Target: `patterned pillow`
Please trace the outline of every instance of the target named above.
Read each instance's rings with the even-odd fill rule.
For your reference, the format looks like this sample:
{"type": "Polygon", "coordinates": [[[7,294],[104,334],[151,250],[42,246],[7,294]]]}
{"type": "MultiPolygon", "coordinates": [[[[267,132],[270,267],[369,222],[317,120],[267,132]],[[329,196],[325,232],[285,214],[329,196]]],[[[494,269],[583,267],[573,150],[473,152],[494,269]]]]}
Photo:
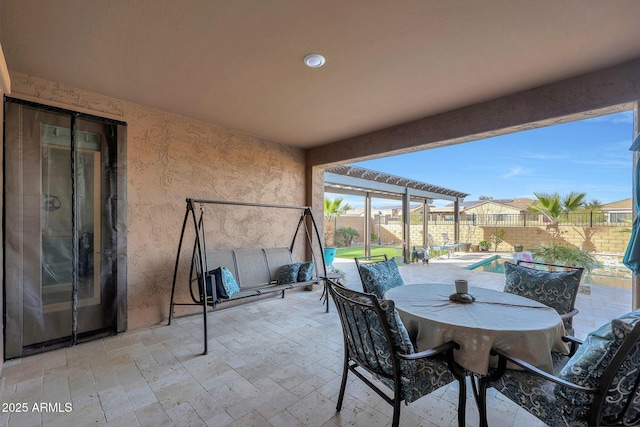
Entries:
{"type": "Polygon", "coordinates": [[[228,297],[240,291],[239,285],[237,283],[233,275],[228,268],[222,266],[221,271],[221,278],[222,286],[227,296],[228,297]]]}
{"type": "Polygon", "coordinates": [[[219,267],[210,271],[207,277],[207,294],[212,296],[211,281],[215,280],[216,292],[217,298],[221,298],[226,299],[235,293],[239,292],[239,287],[233,275],[227,267],[219,267]]]}
{"type": "Polygon", "coordinates": [[[555,309],[559,314],[565,314],[571,311],[580,281],[582,271],[574,269],[567,271],[544,271],[526,267],[506,262],[504,265],[506,281],[504,292],[510,293],[526,297],[544,304],[555,309]]]}
{"type": "Polygon", "coordinates": [[[360,272],[363,283],[363,288],[365,292],[374,294],[379,298],[383,298],[384,293],[390,289],[404,284],[397,265],[394,260],[387,260],[387,261],[367,263],[363,263],[359,265],[360,272]]]}
{"type": "Polygon", "coordinates": [[[297,277],[297,281],[300,282],[304,282],[308,281],[312,279],[315,265],[313,261],[308,261],[310,262],[301,263],[300,266],[297,277]]]}
{"type": "Polygon", "coordinates": [[[414,353],[414,348],[407,331],[403,323],[400,318],[399,314],[395,309],[395,303],[391,300],[378,299],[378,302],[383,310],[393,336],[395,345],[398,346],[399,351],[403,354],[410,354],[414,353]]]}
{"type": "MultiPolygon", "coordinates": [[[[629,333],[640,320],[640,310],[626,314],[602,326],[588,335],[576,353],[567,363],[560,373],[559,377],[573,383],[588,387],[596,387],[607,366],[629,333]]],[[[637,344],[631,355],[621,367],[619,374],[614,380],[608,392],[607,402],[623,401],[620,396],[621,393],[629,393],[628,387],[620,385],[628,383],[627,376],[634,375],[631,381],[635,381],[635,377],[640,356],[640,348],[637,344]]],[[[556,396],[567,401],[575,406],[571,411],[573,415],[582,418],[586,418],[588,409],[593,399],[593,395],[573,390],[563,387],[556,387],[555,392],[556,396]]],[[[607,406],[604,416],[606,417],[608,412],[616,412],[615,404],[607,406]]]]}
{"type": "Polygon", "coordinates": [[[293,283],[297,281],[299,270],[302,263],[296,263],[292,264],[284,265],[280,270],[277,283],[280,284],[286,284],[293,283]]]}
{"type": "MultiPolygon", "coordinates": [[[[217,290],[218,286],[217,284],[218,282],[218,276],[220,272],[220,268],[218,268],[213,270],[209,271],[205,277],[206,287],[206,292],[208,297],[211,297],[213,294],[213,285],[215,284],[217,290]]],[[[221,297],[220,293],[218,290],[217,293],[218,297],[221,297]]]]}

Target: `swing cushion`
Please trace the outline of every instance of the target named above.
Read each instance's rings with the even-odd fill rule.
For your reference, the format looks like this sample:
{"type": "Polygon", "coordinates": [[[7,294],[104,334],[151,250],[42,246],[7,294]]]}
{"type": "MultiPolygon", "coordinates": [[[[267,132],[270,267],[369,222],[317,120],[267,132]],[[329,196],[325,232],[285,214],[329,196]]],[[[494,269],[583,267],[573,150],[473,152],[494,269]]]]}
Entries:
{"type": "Polygon", "coordinates": [[[291,264],[288,264],[281,267],[279,274],[277,284],[284,284],[295,283],[298,279],[298,274],[300,269],[301,263],[295,263],[291,264]]]}
{"type": "Polygon", "coordinates": [[[311,261],[307,262],[301,263],[298,273],[297,277],[297,281],[300,282],[304,282],[309,281],[312,279],[315,266],[313,261],[311,261]]]}

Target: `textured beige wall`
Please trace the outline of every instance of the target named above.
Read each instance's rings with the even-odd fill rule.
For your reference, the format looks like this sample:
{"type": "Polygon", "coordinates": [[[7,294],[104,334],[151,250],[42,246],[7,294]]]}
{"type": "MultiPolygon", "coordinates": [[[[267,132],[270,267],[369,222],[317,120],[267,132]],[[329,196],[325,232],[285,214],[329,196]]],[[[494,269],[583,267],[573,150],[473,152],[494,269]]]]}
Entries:
{"type": "MultiPolygon", "coordinates": [[[[123,121],[128,124],[127,160],[128,220],[128,329],[135,329],[165,321],[167,317],[172,277],[180,230],[185,212],[185,198],[192,198],[300,205],[305,205],[305,156],[303,150],[253,137],[216,126],[25,75],[12,72],[12,96],[123,121]]],[[[210,238],[208,250],[215,246],[234,247],[289,245],[299,214],[254,208],[222,209],[207,208],[207,222],[210,238]]],[[[181,296],[186,295],[186,282],[180,282],[181,296]]]]}

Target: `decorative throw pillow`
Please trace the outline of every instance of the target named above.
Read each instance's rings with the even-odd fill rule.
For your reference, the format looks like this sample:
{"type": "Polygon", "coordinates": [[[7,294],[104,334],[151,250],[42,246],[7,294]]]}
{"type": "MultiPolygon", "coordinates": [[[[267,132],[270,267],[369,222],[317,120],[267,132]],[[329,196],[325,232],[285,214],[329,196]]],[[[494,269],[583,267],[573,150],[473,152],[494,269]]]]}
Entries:
{"type": "Polygon", "coordinates": [[[222,286],[225,292],[227,298],[236,293],[240,291],[239,286],[236,281],[233,275],[228,268],[222,266],[221,271],[221,278],[222,286]]]}
{"type": "Polygon", "coordinates": [[[573,305],[582,274],[582,270],[572,269],[569,271],[547,271],[539,270],[505,262],[505,276],[506,280],[504,291],[510,293],[526,297],[544,304],[555,309],[558,313],[563,314],[568,313],[573,305]]]}
{"type": "Polygon", "coordinates": [[[207,289],[207,295],[212,296],[212,284],[215,282],[217,298],[227,299],[231,295],[239,291],[239,287],[232,273],[225,267],[219,267],[210,271],[209,271],[206,277],[207,289]]]}
{"type": "Polygon", "coordinates": [[[311,261],[307,262],[301,263],[299,269],[297,277],[297,281],[300,282],[305,282],[311,280],[313,276],[314,268],[315,266],[313,261],[311,261]]]}
{"type": "Polygon", "coordinates": [[[217,298],[228,298],[228,296],[223,286],[222,287],[221,268],[219,267],[213,270],[210,270],[206,276],[206,286],[208,296],[213,296],[213,284],[215,284],[217,298]]]}
{"type": "Polygon", "coordinates": [[[298,273],[300,268],[301,263],[296,263],[290,264],[281,267],[279,274],[277,284],[287,284],[296,282],[298,277],[298,273]]]}

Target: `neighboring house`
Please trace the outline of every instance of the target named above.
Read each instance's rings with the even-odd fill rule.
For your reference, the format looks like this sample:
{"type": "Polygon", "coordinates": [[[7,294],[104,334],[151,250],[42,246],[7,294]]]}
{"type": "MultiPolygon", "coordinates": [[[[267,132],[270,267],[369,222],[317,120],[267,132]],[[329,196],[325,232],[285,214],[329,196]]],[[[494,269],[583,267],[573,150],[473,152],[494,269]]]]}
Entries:
{"type": "Polygon", "coordinates": [[[606,221],[610,223],[625,223],[630,225],[632,222],[632,198],[628,198],[622,200],[605,204],[601,206],[601,210],[606,213],[606,221]]]}
{"type": "MultiPolygon", "coordinates": [[[[524,213],[534,200],[526,198],[515,198],[511,199],[500,199],[468,201],[461,202],[459,208],[461,221],[469,221],[473,220],[474,216],[481,215],[485,216],[485,221],[493,221],[497,222],[504,221],[507,215],[519,214],[524,213]]],[[[454,204],[450,204],[443,207],[430,209],[430,220],[433,221],[443,220],[448,221],[454,221],[454,204]]]]}

